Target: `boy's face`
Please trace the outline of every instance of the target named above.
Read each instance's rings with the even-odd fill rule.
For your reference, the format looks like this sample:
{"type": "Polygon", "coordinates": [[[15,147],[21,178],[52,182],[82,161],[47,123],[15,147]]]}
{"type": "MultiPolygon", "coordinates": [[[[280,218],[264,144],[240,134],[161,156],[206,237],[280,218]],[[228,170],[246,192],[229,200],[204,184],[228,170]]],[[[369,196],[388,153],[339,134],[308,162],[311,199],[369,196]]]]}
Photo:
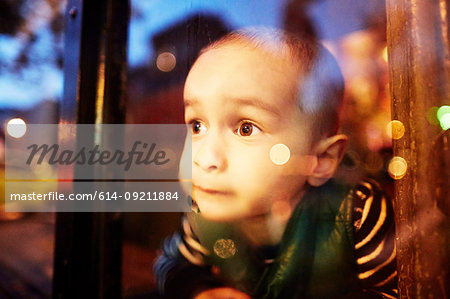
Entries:
{"type": "MultiPolygon", "coordinates": [[[[224,221],[241,220],[273,214],[274,203],[291,203],[302,196],[306,178],[310,168],[307,157],[311,150],[310,126],[305,117],[299,110],[293,98],[297,77],[294,69],[288,60],[275,57],[263,51],[237,45],[229,45],[205,52],[197,61],[189,73],[184,90],[185,106],[185,121],[192,126],[192,160],[193,198],[197,203],[203,216],[212,220],[224,221]],[[279,144],[286,145],[290,152],[290,158],[284,165],[277,165],[272,161],[270,153],[273,146],[279,144]]],[[[282,148],[284,146],[276,146],[274,150],[282,148]]]]}

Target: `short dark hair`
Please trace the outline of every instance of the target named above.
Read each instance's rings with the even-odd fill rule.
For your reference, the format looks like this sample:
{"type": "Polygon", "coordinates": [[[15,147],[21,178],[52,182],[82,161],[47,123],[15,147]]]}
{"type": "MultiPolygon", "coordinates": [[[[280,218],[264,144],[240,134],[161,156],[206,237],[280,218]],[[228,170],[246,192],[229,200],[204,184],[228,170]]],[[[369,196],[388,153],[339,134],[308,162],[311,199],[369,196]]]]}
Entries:
{"type": "Polygon", "coordinates": [[[250,27],[231,32],[206,47],[201,51],[200,55],[210,50],[215,49],[231,44],[238,44],[268,51],[277,56],[290,57],[293,63],[298,69],[298,83],[296,94],[298,106],[302,112],[311,117],[315,133],[319,129],[319,138],[336,134],[339,127],[339,118],[344,92],[344,80],[340,69],[333,55],[319,42],[313,38],[305,36],[299,36],[280,29],[265,27],[250,27]]]}

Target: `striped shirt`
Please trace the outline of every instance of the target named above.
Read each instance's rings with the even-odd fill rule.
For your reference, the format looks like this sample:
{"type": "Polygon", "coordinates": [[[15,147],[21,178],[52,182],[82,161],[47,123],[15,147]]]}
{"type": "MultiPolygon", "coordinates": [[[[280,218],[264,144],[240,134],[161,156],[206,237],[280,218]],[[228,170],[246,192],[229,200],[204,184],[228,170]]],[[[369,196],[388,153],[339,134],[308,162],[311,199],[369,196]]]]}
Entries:
{"type": "Polygon", "coordinates": [[[367,181],[357,185],[353,191],[353,216],[355,248],[358,276],[361,284],[365,289],[374,291],[386,298],[397,298],[397,281],[396,258],[394,216],[391,202],[380,189],[376,183],[372,181],[367,181]]]}
{"type": "MultiPolygon", "coordinates": [[[[377,183],[373,181],[364,181],[356,186],[351,192],[353,208],[354,246],[357,268],[357,275],[363,290],[369,296],[383,298],[397,298],[397,284],[396,257],[393,207],[391,202],[380,189],[377,183]]],[[[154,269],[160,291],[164,292],[168,298],[178,298],[177,294],[193,294],[206,289],[221,286],[221,282],[214,278],[214,269],[205,265],[202,257],[211,253],[201,245],[192,230],[187,219],[183,218],[181,231],[166,239],[162,253],[154,264],[154,269]]],[[[275,256],[277,247],[266,247],[261,249],[266,263],[270,264],[275,256]]]]}

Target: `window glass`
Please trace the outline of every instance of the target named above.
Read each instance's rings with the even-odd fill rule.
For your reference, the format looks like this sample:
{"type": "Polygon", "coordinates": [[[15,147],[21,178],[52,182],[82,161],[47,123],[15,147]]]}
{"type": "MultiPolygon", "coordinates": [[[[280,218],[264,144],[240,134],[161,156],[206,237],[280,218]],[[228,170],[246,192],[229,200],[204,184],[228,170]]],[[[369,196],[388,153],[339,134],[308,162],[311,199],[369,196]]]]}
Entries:
{"type": "MultiPolygon", "coordinates": [[[[393,180],[387,174],[387,165],[392,156],[391,136],[389,132],[390,104],[388,89],[385,6],[383,1],[372,0],[367,2],[343,1],[304,1],[300,0],[236,1],[179,0],[175,1],[143,1],[133,0],[129,33],[128,56],[128,90],[127,123],[183,123],[183,89],[186,76],[201,49],[230,31],[249,26],[265,26],[281,28],[300,34],[310,34],[321,40],[325,46],[336,58],[342,70],[346,83],[341,125],[342,132],[348,135],[350,142],[338,175],[344,181],[354,184],[366,175],[379,180],[387,190],[391,192],[393,180]]],[[[180,214],[125,214],[124,271],[124,294],[129,295],[150,290],[155,286],[150,263],[164,239],[180,226],[180,214]],[[142,261],[138,271],[130,265],[138,265],[138,261],[142,261]]]]}
{"type": "Polygon", "coordinates": [[[5,168],[4,153],[4,134],[8,134],[7,125],[10,121],[23,121],[27,124],[58,124],[59,103],[62,96],[63,77],[62,72],[64,17],[65,1],[41,0],[19,0],[17,1],[0,1],[0,179],[0,251],[0,297],[25,298],[50,298],[53,272],[54,228],[54,213],[21,213],[4,211],[4,172],[5,168]]]}

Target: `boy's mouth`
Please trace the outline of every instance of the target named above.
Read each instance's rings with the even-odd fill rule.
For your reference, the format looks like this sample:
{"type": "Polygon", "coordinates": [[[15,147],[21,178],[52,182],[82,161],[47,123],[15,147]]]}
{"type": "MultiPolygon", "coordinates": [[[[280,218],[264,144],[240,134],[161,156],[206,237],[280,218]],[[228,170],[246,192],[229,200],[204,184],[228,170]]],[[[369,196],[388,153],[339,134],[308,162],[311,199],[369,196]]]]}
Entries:
{"type": "Polygon", "coordinates": [[[203,193],[205,193],[211,195],[230,195],[231,193],[230,191],[222,190],[212,189],[204,187],[203,187],[196,185],[193,184],[192,186],[193,188],[194,189],[203,193]]]}

